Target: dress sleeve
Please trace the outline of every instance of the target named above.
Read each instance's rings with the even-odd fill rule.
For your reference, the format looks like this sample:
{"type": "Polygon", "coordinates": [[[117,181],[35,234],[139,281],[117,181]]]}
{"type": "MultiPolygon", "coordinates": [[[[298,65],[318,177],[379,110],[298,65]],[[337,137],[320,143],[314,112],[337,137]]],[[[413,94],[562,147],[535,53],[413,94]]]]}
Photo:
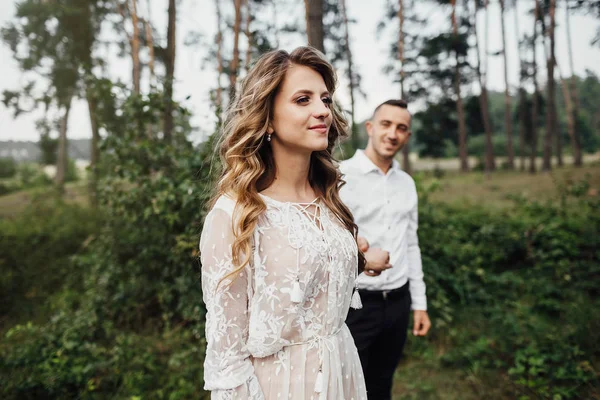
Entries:
{"type": "Polygon", "coordinates": [[[200,241],[203,298],[206,305],[206,334],[207,346],[204,369],[205,390],[211,390],[211,400],[240,399],[265,400],[261,389],[246,347],[248,332],[249,284],[251,280],[249,267],[229,276],[227,275],[236,269],[232,261],[232,246],[234,239],[231,216],[223,209],[213,209],[206,217],[200,241]]]}

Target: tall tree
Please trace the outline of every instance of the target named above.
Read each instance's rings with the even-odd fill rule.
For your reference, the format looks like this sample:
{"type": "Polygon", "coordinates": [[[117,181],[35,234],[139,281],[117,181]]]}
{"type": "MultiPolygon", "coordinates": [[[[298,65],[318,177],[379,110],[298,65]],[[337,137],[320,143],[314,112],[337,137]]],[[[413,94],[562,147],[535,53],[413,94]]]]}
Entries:
{"type": "Polygon", "coordinates": [[[570,92],[570,88],[569,83],[566,78],[564,78],[559,66],[558,63],[556,64],[561,82],[561,88],[565,104],[567,119],[567,130],[569,135],[571,147],[573,153],[574,163],[577,166],[581,166],[582,162],[581,147],[579,137],[577,134],[576,130],[573,107],[572,95],[570,92]]]}
{"type": "MultiPolygon", "coordinates": [[[[119,11],[121,14],[123,21],[123,27],[127,26],[128,16],[131,20],[132,28],[132,34],[127,33],[128,41],[130,45],[130,53],[132,61],[132,73],[133,93],[140,95],[141,67],[139,54],[140,50],[140,39],[139,20],[137,10],[137,4],[136,0],[129,0],[125,0],[124,4],[118,4],[119,11]]],[[[126,28],[124,32],[128,32],[126,28]]]]}
{"type": "Polygon", "coordinates": [[[223,73],[223,63],[222,48],[223,44],[222,25],[222,20],[220,4],[220,0],[215,0],[216,13],[217,17],[217,31],[215,40],[216,44],[217,77],[217,84],[215,102],[217,110],[217,115],[220,121],[221,116],[221,112],[223,108],[222,99],[222,94],[221,77],[223,73]]]}
{"type": "Polygon", "coordinates": [[[164,124],[163,133],[165,141],[171,142],[173,126],[173,89],[176,53],[176,17],[177,13],[176,6],[176,0],[169,0],[167,34],[167,45],[165,61],[166,73],[165,77],[164,92],[165,101],[164,110],[164,124]]]}
{"type": "Polygon", "coordinates": [[[517,0],[513,0],[513,5],[515,24],[515,36],[517,40],[517,45],[519,61],[519,85],[518,89],[519,97],[518,115],[519,125],[518,123],[519,131],[519,155],[520,163],[519,167],[521,171],[525,171],[525,133],[527,124],[526,91],[523,84],[527,70],[524,67],[523,48],[519,31],[519,24],[518,13],[519,13],[517,0]]]}
{"type": "Polygon", "coordinates": [[[233,0],[235,13],[234,28],[233,26],[234,31],[233,54],[232,59],[229,70],[230,84],[229,92],[229,96],[231,100],[235,97],[236,89],[237,78],[239,66],[239,39],[241,27],[242,11],[242,0],[233,0]]]}
{"type": "Polygon", "coordinates": [[[547,69],[547,100],[546,123],[546,131],[544,141],[543,163],[542,168],[545,172],[551,170],[552,144],[553,138],[556,142],[557,156],[559,165],[562,165],[562,158],[559,151],[561,147],[561,137],[556,130],[556,117],[555,94],[555,81],[554,77],[555,57],[555,37],[554,33],[555,21],[555,0],[549,0],[549,28],[546,33],[549,40],[549,54],[546,61],[547,69]]]}
{"type": "MultiPolygon", "coordinates": [[[[474,12],[472,25],[475,39],[475,46],[477,63],[476,70],[481,90],[481,93],[479,97],[481,116],[483,122],[485,134],[485,169],[486,173],[489,173],[495,169],[495,159],[493,150],[492,135],[492,131],[489,114],[489,106],[487,86],[487,70],[483,73],[481,69],[481,61],[477,25],[477,16],[479,8],[479,0],[474,0],[475,4],[474,8],[474,12]]],[[[484,5],[484,9],[486,16],[486,50],[487,48],[487,36],[488,25],[487,21],[488,9],[488,1],[485,0],[484,5]]],[[[485,53],[487,58],[487,50],[485,53]]]]}
{"type": "MultiPolygon", "coordinates": [[[[570,70],[571,72],[571,78],[569,82],[570,88],[569,92],[570,96],[568,103],[571,103],[571,111],[568,111],[569,130],[572,128],[572,132],[570,131],[572,149],[574,157],[574,165],[579,167],[583,165],[582,158],[580,134],[577,129],[577,124],[579,113],[579,105],[577,93],[576,76],[575,76],[573,60],[571,35],[570,22],[570,10],[569,1],[565,1],[565,17],[566,21],[565,25],[567,38],[567,44],[570,70]]],[[[567,99],[565,99],[566,105],[567,103],[567,99]]]]}
{"type": "MultiPolygon", "coordinates": [[[[454,85],[456,97],[456,107],[458,120],[459,134],[459,153],[461,169],[464,172],[469,171],[467,148],[467,137],[465,121],[464,109],[461,92],[461,81],[459,52],[455,48],[455,68],[454,85]]],[[[452,8],[451,17],[453,36],[455,41],[455,46],[457,46],[459,41],[458,26],[456,15],[456,0],[451,0],[452,8]]]]}
{"type": "Polygon", "coordinates": [[[310,46],[314,47],[324,53],[325,53],[324,42],[323,13],[323,0],[305,0],[306,20],[306,28],[308,43],[310,46]]]}
{"type": "Polygon", "coordinates": [[[531,144],[530,163],[529,170],[531,174],[536,172],[536,161],[537,151],[538,129],[537,131],[538,123],[539,101],[539,92],[537,80],[537,28],[540,15],[540,7],[539,0],[535,0],[534,15],[534,24],[532,38],[532,78],[534,90],[533,93],[533,101],[531,118],[532,120],[531,144]]]}
{"type": "Polygon", "coordinates": [[[251,61],[252,49],[254,45],[253,40],[253,35],[250,29],[250,25],[252,20],[251,6],[249,0],[244,0],[244,4],[246,12],[246,19],[245,28],[244,32],[247,40],[247,44],[245,60],[245,65],[244,65],[246,72],[249,70],[251,61]]]}
{"type": "MultiPolygon", "coordinates": [[[[400,84],[400,95],[402,99],[406,100],[405,85],[405,79],[406,75],[405,68],[405,54],[404,50],[405,44],[404,21],[404,0],[398,0],[398,16],[399,24],[398,47],[398,58],[400,62],[400,72],[399,76],[400,84]]],[[[411,174],[410,154],[409,142],[407,142],[402,150],[403,155],[402,166],[403,169],[406,173],[411,174]]]]}
{"type": "Polygon", "coordinates": [[[154,42],[154,37],[152,28],[151,5],[150,0],[147,0],[147,14],[146,18],[144,22],[145,33],[146,45],[148,47],[149,57],[148,65],[150,73],[150,86],[154,85],[155,75],[155,65],[154,42]]]}
{"type": "Polygon", "coordinates": [[[40,96],[35,95],[34,84],[28,84],[17,93],[8,91],[4,91],[4,103],[15,105],[15,116],[23,111],[19,104],[19,98],[26,97],[32,100],[35,105],[32,110],[42,103],[47,110],[52,104],[60,115],[56,183],[59,192],[63,193],[68,157],[67,137],[68,123],[73,96],[87,97],[94,136],[98,134],[95,122],[95,104],[91,95],[92,70],[94,62],[92,51],[103,17],[108,11],[108,6],[104,0],[89,1],[77,0],[51,1],[23,0],[16,4],[16,19],[1,30],[3,39],[10,47],[22,71],[35,73],[43,78],[42,83],[49,83],[40,96]]]}
{"type": "Polygon", "coordinates": [[[501,13],[500,13],[502,37],[502,52],[504,64],[505,98],[505,109],[504,116],[505,128],[507,140],[507,165],[508,169],[514,169],[514,155],[513,142],[512,117],[511,96],[509,91],[508,72],[508,63],[506,47],[505,16],[505,0],[499,0],[500,2],[501,13]]]}
{"type": "Polygon", "coordinates": [[[355,99],[354,95],[355,91],[355,81],[354,72],[350,42],[348,14],[345,0],[340,0],[340,7],[343,19],[344,33],[344,47],[347,65],[349,84],[349,88],[351,111],[351,139],[353,148],[356,149],[360,147],[358,134],[359,134],[355,121],[355,99]]]}

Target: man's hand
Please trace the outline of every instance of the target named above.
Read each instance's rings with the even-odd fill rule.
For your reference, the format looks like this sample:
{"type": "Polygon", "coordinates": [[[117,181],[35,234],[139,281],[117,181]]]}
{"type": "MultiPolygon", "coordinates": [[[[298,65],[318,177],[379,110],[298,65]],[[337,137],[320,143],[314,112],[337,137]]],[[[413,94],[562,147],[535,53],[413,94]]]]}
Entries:
{"type": "Polygon", "coordinates": [[[427,311],[421,310],[413,310],[413,321],[414,319],[413,332],[414,336],[425,336],[431,327],[431,323],[427,313],[427,311]]]}
{"type": "Polygon", "coordinates": [[[392,268],[392,264],[389,264],[390,258],[389,252],[386,251],[379,248],[370,248],[364,253],[367,263],[364,273],[368,276],[377,276],[381,274],[381,272],[387,269],[392,268]]]}
{"type": "Polygon", "coordinates": [[[360,251],[364,253],[369,249],[369,244],[366,238],[362,237],[358,236],[360,237],[357,237],[357,244],[360,251]]]}

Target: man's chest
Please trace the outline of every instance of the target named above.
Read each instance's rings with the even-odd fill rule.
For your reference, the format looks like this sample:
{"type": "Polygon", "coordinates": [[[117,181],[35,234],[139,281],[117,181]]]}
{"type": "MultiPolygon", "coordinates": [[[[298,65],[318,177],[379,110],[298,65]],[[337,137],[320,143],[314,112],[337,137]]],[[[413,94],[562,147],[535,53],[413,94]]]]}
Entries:
{"type": "Polygon", "coordinates": [[[416,207],[417,203],[417,199],[416,192],[412,186],[406,184],[393,176],[368,175],[364,176],[348,174],[345,178],[347,183],[342,190],[342,199],[351,210],[357,223],[367,223],[371,224],[384,223],[388,223],[402,220],[407,217],[408,213],[416,207]]]}

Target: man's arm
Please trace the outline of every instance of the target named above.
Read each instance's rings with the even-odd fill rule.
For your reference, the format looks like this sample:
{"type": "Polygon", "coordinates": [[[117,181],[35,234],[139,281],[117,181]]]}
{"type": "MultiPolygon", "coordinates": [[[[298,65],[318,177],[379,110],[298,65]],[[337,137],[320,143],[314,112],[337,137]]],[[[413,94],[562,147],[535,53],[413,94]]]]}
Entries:
{"type": "Polygon", "coordinates": [[[413,313],[413,334],[416,336],[425,336],[432,325],[427,313],[426,287],[423,278],[422,261],[417,232],[418,228],[418,205],[416,204],[409,214],[408,239],[408,277],[410,284],[410,290],[413,313]]]}

